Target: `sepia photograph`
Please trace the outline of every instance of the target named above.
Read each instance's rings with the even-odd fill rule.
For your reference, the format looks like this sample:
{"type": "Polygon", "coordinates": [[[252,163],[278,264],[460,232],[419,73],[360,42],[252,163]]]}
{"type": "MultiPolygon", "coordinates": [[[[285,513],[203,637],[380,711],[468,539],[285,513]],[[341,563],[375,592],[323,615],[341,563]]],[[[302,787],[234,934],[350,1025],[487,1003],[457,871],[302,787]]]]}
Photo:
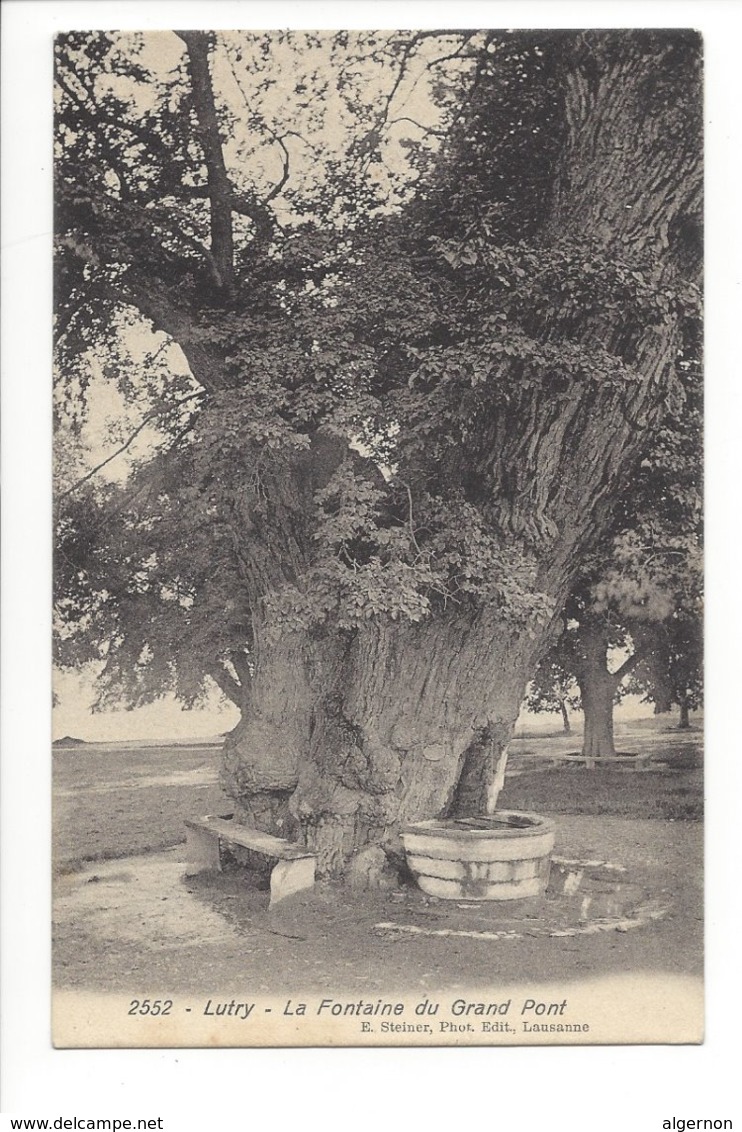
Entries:
{"type": "Polygon", "coordinates": [[[54,600],[52,1037],[56,1049],[695,1044],[704,1041],[703,922],[703,36],[691,28],[424,28],[409,30],[64,30],[54,36],[54,600]]]}

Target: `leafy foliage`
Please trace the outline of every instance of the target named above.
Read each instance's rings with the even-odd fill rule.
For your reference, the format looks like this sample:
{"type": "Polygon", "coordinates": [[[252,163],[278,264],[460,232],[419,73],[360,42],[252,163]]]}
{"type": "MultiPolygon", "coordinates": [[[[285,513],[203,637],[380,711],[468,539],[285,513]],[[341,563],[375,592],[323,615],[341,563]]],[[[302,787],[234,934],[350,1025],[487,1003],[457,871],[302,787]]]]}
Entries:
{"type": "MultiPolygon", "coordinates": [[[[657,115],[672,126],[661,146],[695,146],[694,125],[681,109],[693,105],[697,46],[681,36],[548,33],[299,33],[137,36],[98,32],[64,35],[57,41],[57,362],[60,447],[73,451],[96,393],[95,367],[127,397],[132,431],[151,423],[158,435],[147,456],[134,459],[124,482],[103,484],[88,472],[59,492],[56,584],[61,663],[102,660],[108,693],[141,704],[167,688],[193,703],[209,674],[240,703],[249,697],[250,671],[262,648],[287,631],[355,633],[369,621],[416,622],[454,608],[470,618],[495,605],[503,621],[537,638],[556,612],[546,579],[569,504],[585,512],[572,484],[599,481],[606,468],[574,469],[580,439],[594,418],[648,419],[642,368],[648,341],[696,318],[697,294],[691,272],[667,276],[662,242],[610,244],[572,224],[555,233],[549,222],[569,134],[569,85],[575,70],[608,67],[620,51],[634,51],[667,86],[657,115]]],[[[602,503],[583,523],[572,550],[582,552],[605,519],[602,503]]],[[[671,358],[656,373],[657,396],[681,397],[671,358]]],[[[615,602],[618,580],[606,573],[594,601],[615,602]]],[[[631,557],[630,535],[615,552],[631,557]]],[[[672,462],[672,434],[662,455],[672,462]]]]}
{"type": "Polygon", "coordinates": [[[552,648],[540,661],[530,682],[524,703],[528,710],[537,713],[543,712],[562,713],[565,723],[565,729],[568,724],[568,709],[577,710],[581,707],[579,689],[574,674],[571,659],[563,653],[562,649],[552,648]]]}

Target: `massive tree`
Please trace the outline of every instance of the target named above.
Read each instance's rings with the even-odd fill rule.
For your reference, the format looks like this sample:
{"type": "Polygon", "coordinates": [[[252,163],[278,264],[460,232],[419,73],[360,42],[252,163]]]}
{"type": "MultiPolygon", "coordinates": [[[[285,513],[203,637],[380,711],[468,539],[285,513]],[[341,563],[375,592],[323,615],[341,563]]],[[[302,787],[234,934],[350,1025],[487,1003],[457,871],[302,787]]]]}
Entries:
{"type": "Polygon", "coordinates": [[[226,742],[223,780],[241,819],[307,840],[325,873],[341,872],[353,851],[371,842],[395,851],[401,821],[493,808],[500,763],[528,680],[550,640],[577,570],[610,521],[619,486],[635,472],[646,437],[669,399],[683,397],[675,369],[688,322],[696,318],[701,257],[700,51],[697,36],[687,32],[425,33],[391,36],[230,37],[184,32],[168,38],[169,74],[147,72],[147,45],[101,35],[63,37],[58,43],[58,291],[61,413],[77,429],[87,381],[80,360],[86,354],[139,405],[139,424],[158,428],[156,452],[138,459],[123,485],[102,485],[88,471],[60,490],[58,592],[62,660],[103,659],[108,686],[135,702],[169,686],[191,699],[209,673],[240,706],[243,718],[226,742]],[[328,152],[317,117],[339,105],[352,121],[345,146],[328,152]],[[144,371],[125,356],[143,326],[151,336],[151,359],[144,371]],[[427,111],[409,108],[422,83],[427,111]],[[270,93],[277,74],[290,75],[289,87],[270,93]]]}

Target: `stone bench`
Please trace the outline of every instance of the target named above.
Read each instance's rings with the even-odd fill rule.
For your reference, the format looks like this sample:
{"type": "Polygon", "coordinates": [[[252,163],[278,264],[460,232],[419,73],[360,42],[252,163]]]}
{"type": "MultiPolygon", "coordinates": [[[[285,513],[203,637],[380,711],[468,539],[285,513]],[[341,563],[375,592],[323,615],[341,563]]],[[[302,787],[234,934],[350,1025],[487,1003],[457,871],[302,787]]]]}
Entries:
{"type": "Polygon", "coordinates": [[[262,831],[234,822],[231,815],[185,819],[187,834],[187,860],[186,875],[191,876],[203,871],[223,869],[220,848],[222,843],[242,847],[275,862],[270,875],[270,907],[292,894],[314,887],[316,856],[305,848],[262,831]]]}
{"type": "Polygon", "coordinates": [[[622,767],[629,770],[638,771],[650,769],[649,765],[653,757],[651,753],[642,753],[644,754],[631,755],[603,756],[590,758],[582,755],[574,756],[567,755],[561,757],[566,761],[580,762],[590,769],[596,769],[608,767],[613,768],[622,767]]]}

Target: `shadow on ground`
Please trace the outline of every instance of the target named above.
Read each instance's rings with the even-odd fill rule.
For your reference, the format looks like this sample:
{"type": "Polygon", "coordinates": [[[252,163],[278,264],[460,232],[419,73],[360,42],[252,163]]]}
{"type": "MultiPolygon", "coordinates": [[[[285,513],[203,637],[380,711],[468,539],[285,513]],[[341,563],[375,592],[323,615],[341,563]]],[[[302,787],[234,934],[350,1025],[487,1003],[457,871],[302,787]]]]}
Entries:
{"type": "Polygon", "coordinates": [[[333,991],[362,994],[446,990],[511,981],[559,981],[644,972],[698,975],[702,969],[702,828],[699,823],[553,814],[558,826],[557,853],[563,857],[607,861],[625,867],[629,914],[634,906],[650,907],[662,914],[628,930],[620,913],[611,929],[584,934],[576,901],[529,901],[470,906],[425,900],[415,889],[373,894],[325,884],[267,911],[268,893],[256,888],[243,870],[184,878],[182,848],[93,864],[58,878],[55,904],[54,981],[59,988],[114,991],[151,992],[283,994],[333,991]],[[578,934],[546,934],[548,929],[577,929],[578,934]]]}

